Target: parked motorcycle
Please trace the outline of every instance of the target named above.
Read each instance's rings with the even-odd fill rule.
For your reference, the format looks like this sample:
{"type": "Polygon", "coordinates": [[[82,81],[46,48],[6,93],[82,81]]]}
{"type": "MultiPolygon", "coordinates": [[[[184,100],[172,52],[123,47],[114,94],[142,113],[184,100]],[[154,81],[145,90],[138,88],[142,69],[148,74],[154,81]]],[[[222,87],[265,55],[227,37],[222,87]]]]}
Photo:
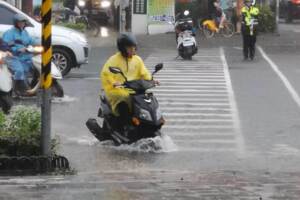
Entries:
{"type": "Polygon", "coordinates": [[[5,65],[5,60],[8,55],[5,53],[0,51],[0,108],[2,108],[3,112],[7,114],[10,110],[13,104],[13,101],[11,93],[12,93],[13,88],[13,84],[12,75],[9,70],[6,64],[5,65]]]}
{"type": "MultiPolygon", "coordinates": [[[[110,67],[110,72],[115,74],[119,74],[123,76],[125,80],[123,87],[131,91],[135,91],[131,94],[132,110],[132,123],[131,127],[128,132],[124,132],[124,127],[121,127],[120,122],[119,124],[120,119],[112,114],[112,110],[110,105],[104,94],[101,97],[101,102],[99,111],[98,116],[103,119],[103,124],[102,129],[97,123],[96,119],[89,119],[86,124],[88,128],[95,137],[100,141],[112,140],[116,145],[127,144],[131,144],[136,142],[141,139],[152,138],[162,135],[161,131],[161,127],[164,125],[165,121],[160,110],[158,102],[153,93],[146,91],[156,86],[155,82],[152,80],[138,80],[128,81],[127,78],[119,68],[115,67],[110,67]]],[[[155,66],[155,71],[151,74],[154,75],[163,68],[163,64],[159,64],[155,66]]]]}
{"type": "Polygon", "coordinates": [[[190,13],[187,9],[184,13],[184,17],[179,19],[175,22],[175,27],[177,42],[177,47],[179,56],[180,56],[184,59],[192,59],[192,56],[196,54],[198,51],[197,43],[195,37],[193,21],[189,16],[190,13]]]}

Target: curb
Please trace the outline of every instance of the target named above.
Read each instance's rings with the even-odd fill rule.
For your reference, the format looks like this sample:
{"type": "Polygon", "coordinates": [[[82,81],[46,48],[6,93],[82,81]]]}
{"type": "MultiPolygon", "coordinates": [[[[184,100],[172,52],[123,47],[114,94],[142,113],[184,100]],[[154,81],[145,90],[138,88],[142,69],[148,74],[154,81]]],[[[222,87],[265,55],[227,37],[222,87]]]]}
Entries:
{"type": "Polygon", "coordinates": [[[48,173],[58,171],[66,171],[70,170],[70,167],[68,159],[63,156],[56,155],[52,156],[30,156],[14,157],[10,157],[4,156],[0,157],[0,175],[34,175],[44,173],[48,173]]]}

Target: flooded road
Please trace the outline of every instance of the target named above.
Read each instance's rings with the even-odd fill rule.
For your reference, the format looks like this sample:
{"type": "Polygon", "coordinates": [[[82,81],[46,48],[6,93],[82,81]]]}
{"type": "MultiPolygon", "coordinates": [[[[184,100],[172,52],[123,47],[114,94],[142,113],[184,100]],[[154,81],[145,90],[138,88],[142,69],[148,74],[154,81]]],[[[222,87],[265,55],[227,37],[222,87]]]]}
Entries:
{"type": "MultiPolygon", "coordinates": [[[[91,41],[93,46],[89,65],[73,71],[62,81],[67,97],[63,99],[56,99],[53,105],[53,135],[59,136],[61,145],[59,152],[67,157],[76,171],[75,175],[61,176],[13,177],[0,177],[0,199],[103,199],[112,200],[116,199],[151,200],[163,199],[244,200],[257,199],[298,200],[300,196],[299,184],[300,180],[300,137],[299,133],[300,109],[280,78],[261,53],[257,52],[257,59],[252,63],[242,61],[239,35],[226,42],[208,41],[201,39],[199,53],[192,61],[176,60],[173,35],[153,36],[141,37],[141,55],[149,69],[159,62],[164,62],[165,68],[156,77],[163,84],[154,90],[166,118],[167,123],[163,130],[165,138],[153,140],[163,146],[162,150],[144,149],[142,143],[115,147],[108,143],[102,144],[95,139],[84,125],[88,118],[97,116],[100,90],[99,72],[106,59],[115,52],[114,36],[114,34],[104,39],[91,41]],[[163,41],[164,45],[159,46],[163,41]]],[[[293,48],[289,54],[281,52],[279,45],[261,41],[262,48],[266,54],[278,67],[298,94],[300,90],[298,77],[300,72],[298,68],[300,49],[293,48]]]]}

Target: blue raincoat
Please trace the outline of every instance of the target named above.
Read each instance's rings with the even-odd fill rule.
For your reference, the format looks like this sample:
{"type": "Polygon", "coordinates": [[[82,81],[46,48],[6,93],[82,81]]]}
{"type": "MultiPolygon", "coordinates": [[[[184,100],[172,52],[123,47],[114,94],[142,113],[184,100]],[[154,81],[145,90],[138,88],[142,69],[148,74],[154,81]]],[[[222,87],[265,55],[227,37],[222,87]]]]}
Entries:
{"type": "Polygon", "coordinates": [[[25,29],[22,30],[15,27],[14,27],[6,31],[3,35],[3,41],[9,45],[10,46],[10,50],[13,54],[16,57],[9,59],[7,59],[7,63],[14,71],[15,72],[14,77],[15,80],[25,80],[26,78],[26,74],[31,71],[31,70],[33,66],[32,60],[33,54],[20,52],[20,49],[25,48],[30,45],[35,45],[36,43],[34,40],[28,33],[25,29]]]}

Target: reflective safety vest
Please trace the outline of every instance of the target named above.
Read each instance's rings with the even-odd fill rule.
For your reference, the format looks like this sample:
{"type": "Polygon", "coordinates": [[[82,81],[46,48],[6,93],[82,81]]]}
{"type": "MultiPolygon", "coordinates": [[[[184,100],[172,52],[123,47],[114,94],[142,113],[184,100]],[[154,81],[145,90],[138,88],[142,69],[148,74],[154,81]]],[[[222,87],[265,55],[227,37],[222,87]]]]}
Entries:
{"type": "Polygon", "coordinates": [[[246,6],[245,5],[242,9],[243,21],[244,25],[249,26],[251,25],[251,19],[253,18],[257,18],[259,14],[259,9],[253,6],[250,7],[250,8],[246,6]]]}

